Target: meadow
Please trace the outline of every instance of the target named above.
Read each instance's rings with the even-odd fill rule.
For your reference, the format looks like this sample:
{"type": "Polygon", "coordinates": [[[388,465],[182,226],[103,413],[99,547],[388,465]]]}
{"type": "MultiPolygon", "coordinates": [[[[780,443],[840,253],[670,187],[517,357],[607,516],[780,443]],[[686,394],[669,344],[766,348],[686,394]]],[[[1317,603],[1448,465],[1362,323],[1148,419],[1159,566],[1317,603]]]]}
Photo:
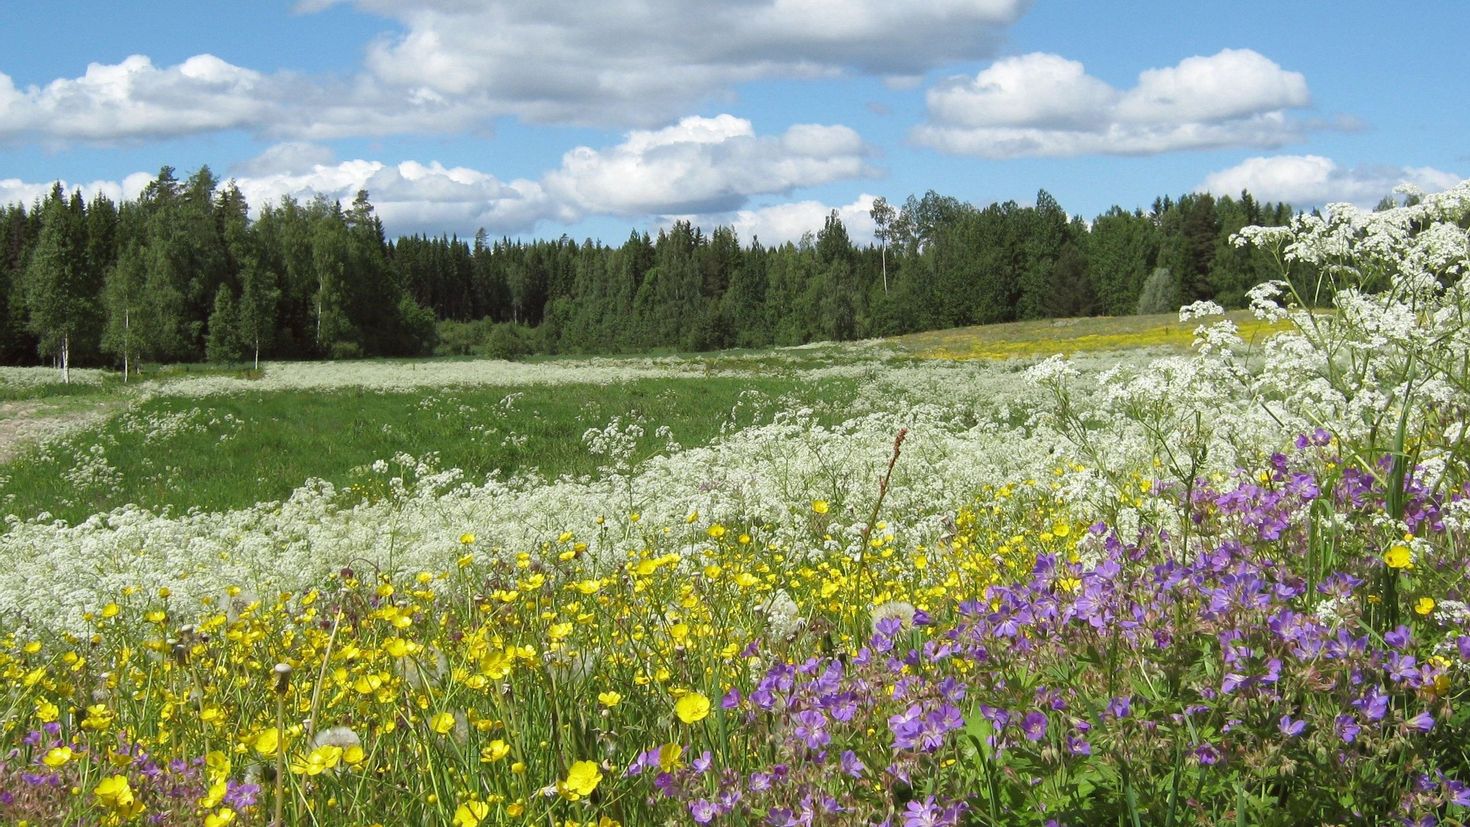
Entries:
{"type": "Polygon", "coordinates": [[[1256,287],[1248,314],[1197,303],[1172,316],[981,328],[854,344],[646,358],[268,364],[259,372],[167,373],[126,385],[101,372],[64,387],[43,371],[0,372],[2,425],[26,417],[56,425],[28,429],[0,470],[0,743],[0,821],[22,824],[716,824],[819,825],[1463,824],[1470,815],[1470,634],[1466,419],[1470,404],[1467,186],[1371,214],[1345,207],[1242,237],[1330,285],[1333,306],[1306,308],[1287,280],[1256,287]]]}

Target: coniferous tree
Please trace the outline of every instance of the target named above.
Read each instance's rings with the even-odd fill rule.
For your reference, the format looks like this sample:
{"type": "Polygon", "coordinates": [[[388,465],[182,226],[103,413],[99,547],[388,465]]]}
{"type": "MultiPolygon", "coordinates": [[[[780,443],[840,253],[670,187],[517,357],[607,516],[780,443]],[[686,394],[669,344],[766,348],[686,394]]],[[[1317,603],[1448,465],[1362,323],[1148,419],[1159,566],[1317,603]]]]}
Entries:
{"type": "Polygon", "coordinates": [[[38,339],[38,348],[43,356],[52,356],[61,373],[63,382],[69,383],[72,352],[78,338],[82,334],[95,294],[88,294],[84,255],[85,233],[82,214],[76,213],[57,182],[42,210],[42,227],[25,272],[24,291],[28,328],[38,339]]]}
{"type": "MultiPolygon", "coordinates": [[[[499,321],[517,323],[497,335],[501,346],[598,351],[673,346],[689,349],[786,344],[1025,318],[1169,309],[1207,295],[1225,304],[1238,304],[1250,286],[1274,271],[1261,252],[1234,247],[1229,237],[1246,224],[1286,222],[1290,206],[1196,194],[1156,199],[1151,213],[1113,208],[1088,226],[1071,217],[1043,190],[1032,208],[1009,202],[978,208],[932,191],[906,199],[901,209],[875,199],[876,245],[855,246],[835,214],[798,242],[770,249],[755,241],[743,248],[731,227],[706,232],[683,220],[660,233],[657,242],[637,231],[616,249],[587,240],[491,241],[483,229],[469,243],[453,236],[409,236],[389,242],[365,191],[348,208],[323,197],[303,206],[288,197],[264,206],[253,221],[240,190],[202,167],[182,182],[165,166],[137,199],[116,204],[101,196],[85,204],[79,194],[0,208],[0,361],[30,361],[45,335],[57,364],[85,363],[99,346],[131,372],[138,359],[180,360],[267,355],[289,358],[424,353],[433,347],[436,322],[462,321],[462,328],[445,328],[460,352],[482,351],[499,321]],[[41,272],[68,274],[75,318],[62,356],[52,327],[32,319],[41,272]],[[1162,266],[1169,278],[1149,277],[1162,266]]],[[[1291,276],[1309,287],[1316,280],[1306,267],[1291,276]]]]}
{"type": "Polygon", "coordinates": [[[223,363],[238,361],[242,351],[238,327],[239,313],[233,291],[228,284],[222,284],[217,291],[212,311],[209,317],[206,342],[206,357],[210,362],[223,363]]]}
{"type": "Polygon", "coordinates": [[[150,217],[145,272],[145,280],[138,317],[139,341],[144,345],[139,354],[159,361],[193,361],[200,354],[195,346],[196,334],[203,326],[203,320],[191,314],[186,291],[191,280],[188,272],[190,257],[188,245],[179,226],[170,222],[167,213],[159,212],[150,217]]]}
{"type": "Polygon", "coordinates": [[[23,292],[25,263],[34,239],[31,219],[23,205],[13,204],[0,208],[0,364],[22,364],[35,357],[36,345],[33,335],[26,329],[26,310],[23,292]]]}

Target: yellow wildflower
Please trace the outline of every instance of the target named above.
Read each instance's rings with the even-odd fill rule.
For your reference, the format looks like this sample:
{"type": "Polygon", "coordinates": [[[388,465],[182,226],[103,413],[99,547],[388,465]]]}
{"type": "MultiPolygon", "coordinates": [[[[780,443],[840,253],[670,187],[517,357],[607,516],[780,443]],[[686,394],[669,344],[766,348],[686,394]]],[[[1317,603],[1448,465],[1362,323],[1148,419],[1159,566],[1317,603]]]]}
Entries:
{"type": "Polygon", "coordinates": [[[1401,543],[1393,546],[1383,555],[1384,562],[1392,569],[1413,569],[1413,557],[1412,550],[1406,545],[1401,543]]]}
{"type": "Polygon", "coordinates": [[[564,792],[569,793],[568,797],[574,800],[590,795],[596,788],[603,777],[596,763],[592,761],[578,761],[571,766],[567,778],[563,784],[564,792]]]}
{"type": "Polygon", "coordinates": [[[278,728],[271,727],[258,734],[253,741],[253,747],[259,755],[268,757],[274,755],[279,747],[280,735],[278,728]]]}
{"type": "Polygon", "coordinates": [[[457,808],[454,814],[452,823],[453,827],[476,827],[488,814],[490,808],[488,804],[481,801],[472,800],[461,803],[457,808]]]}
{"type": "Polygon", "coordinates": [[[104,779],[93,791],[99,803],[124,820],[131,819],[142,812],[144,804],[136,799],[125,775],[117,774],[104,779]]]}
{"type": "Polygon", "coordinates": [[[675,705],[675,711],[678,718],[686,724],[691,724],[699,722],[708,716],[711,704],[708,698],[697,692],[690,692],[679,698],[675,705]]]}

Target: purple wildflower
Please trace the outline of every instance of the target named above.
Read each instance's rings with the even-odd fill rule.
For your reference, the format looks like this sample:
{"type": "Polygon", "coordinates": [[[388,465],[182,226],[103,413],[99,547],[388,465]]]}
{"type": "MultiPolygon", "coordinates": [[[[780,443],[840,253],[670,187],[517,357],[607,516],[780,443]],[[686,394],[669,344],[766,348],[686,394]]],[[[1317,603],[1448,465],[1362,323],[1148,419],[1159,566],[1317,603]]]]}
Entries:
{"type": "Polygon", "coordinates": [[[1048,720],[1044,713],[1037,711],[1031,711],[1024,716],[1021,726],[1024,736],[1031,741],[1038,741],[1046,736],[1048,720]]]}
{"type": "Polygon", "coordinates": [[[1131,711],[1131,696],[1119,696],[1111,699],[1106,707],[1106,712],[1114,718],[1119,719],[1128,717],[1131,711]]]}
{"type": "Polygon", "coordinates": [[[903,827],[952,827],[957,824],[963,809],[962,805],[956,803],[942,808],[931,794],[923,802],[915,800],[909,802],[903,815],[903,827]]]}
{"type": "Polygon", "coordinates": [[[1402,649],[1408,646],[1412,639],[1409,629],[1403,624],[1384,634],[1384,641],[1396,649],[1402,649]]]}
{"type": "Polygon", "coordinates": [[[1307,721],[1303,720],[1293,719],[1289,714],[1281,716],[1278,727],[1282,734],[1289,738],[1295,737],[1301,735],[1305,730],[1307,721]]]}
{"type": "Polygon", "coordinates": [[[1209,766],[1218,763],[1222,757],[1219,751],[1215,746],[1208,742],[1202,742],[1193,749],[1193,754],[1201,765],[1209,766]]]}
{"type": "Polygon", "coordinates": [[[1434,728],[1435,722],[1434,716],[1430,713],[1426,711],[1418,714],[1407,720],[1405,723],[1408,728],[1423,733],[1428,733],[1434,728]]]}
{"type": "Polygon", "coordinates": [[[1389,697],[1380,691],[1377,686],[1373,686],[1363,697],[1352,702],[1353,706],[1357,709],[1370,721],[1380,721],[1387,713],[1389,697]]]}
{"type": "Polygon", "coordinates": [[[706,799],[701,798],[689,803],[689,809],[692,820],[697,824],[703,825],[708,824],[714,819],[717,813],[715,805],[706,799]]]}

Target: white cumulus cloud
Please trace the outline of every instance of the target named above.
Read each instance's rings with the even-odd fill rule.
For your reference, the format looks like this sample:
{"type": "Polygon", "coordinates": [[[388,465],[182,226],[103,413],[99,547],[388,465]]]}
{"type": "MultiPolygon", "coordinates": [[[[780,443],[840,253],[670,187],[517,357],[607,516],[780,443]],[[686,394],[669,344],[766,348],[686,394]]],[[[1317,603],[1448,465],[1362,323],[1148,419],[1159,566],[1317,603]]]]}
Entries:
{"type": "Polygon", "coordinates": [[[454,232],[468,235],[481,226],[494,233],[515,233],[531,229],[537,222],[546,219],[569,221],[576,217],[572,211],[550,198],[538,182],[522,179],[503,181],[492,175],[465,167],[446,167],[438,162],[406,161],[396,164],[358,159],[329,163],[314,160],[299,166],[284,162],[288,158],[312,158],[317,154],[308,147],[293,145],[287,153],[270,152],[242,166],[234,181],[254,209],[286,196],[305,201],[320,196],[348,204],[359,190],[367,190],[374,206],[391,235],[454,232]]]}
{"type": "Polygon", "coordinates": [[[133,55],[115,64],[91,63],[82,76],[19,89],[8,75],[0,74],[0,138],[34,138],[102,143],[195,134],[236,129],[273,137],[325,138],[455,130],[485,121],[469,101],[455,101],[425,90],[396,89],[366,78],[323,81],[289,73],[263,74],[202,53],[173,66],[158,67],[145,55],[133,55]]]}
{"type": "Polygon", "coordinates": [[[663,130],[630,132],[623,143],[603,151],[581,146],[565,154],[560,168],[545,177],[547,188],[582,211],[609,215],[714,213],[738,209],[753,195],[771,194],[871,174],[865,160],[868,150],[856,132],[846,126],[795,125],[779,136],[757,137],[749,121],[728,115],[713,118],[689,117],[663,130]]]}
{"type": "MultiPolygon", "coordinates": [[[[739,83],[765,78],[829,76],[853,72],[889,77],[913,76],[954,60],[981,59],[993,55],[1005,31],[1029,8],[1030,0],[701,0],[655,3],[640,0],[610,0],[593,4],[563,0],[461,0],[406,4],[381,0],[357,0],[358,8],[396,20],[403,31],[377,40],[368,50],[366,67],[373,76],[393,86],[430,89],[446,95],[472,97],[485,109],[534,121],[644,125],[661,122],[700,99],[728,97],[739,83]]],[[[331,2],[311,2],[307,11],[331,2]]]]}
{"type": "Polygon", "coordinates": [[[1081,63],[1053,54],[1035,53],[999,60],[973,77],[950,78],[930,89],[926,97],[929,118],[912,132],[914,140],[945,152],[995,158],[1097,154],[1137,155],[1228,146],[1278,146],[1298,139],[1305,128],[1287,114],[1311,104],[1306,79],[1253,51],[1228,49],[1211,56],[1190,57],[1171,67],[1141,71],[1136,86],[1122,91],[1087,73],[1081,63]]]}
{"type": "Polygon", "coordinates": [[[1258,200],[1287,202],[1300,209],[1342,201],[1371,207],[1401,184],[1410,184],[1430,193],[1451,188],[1461,180],[1460,175],[1428,167],[1409,167],[1389,165],[1370,165],[1347,168],[1326,157],[1315,155],[1280,155],[1265,157],[1252,157],[1230,168],[1212,173],[1195,189],[1222,195],[1236,195],[1246,189],[1258,200]]]}
{"type": "Polygon", "coordinates": [[[875,243],[874,233],[876,228],[869,213],[875,196],[864,193],[852,202],[834,207],[815,200],[806,200],[772,205],[754,209],[739,210],[715,223],[730,225],[745,244],[756,238],[766,247],[799,240],[805,232],[817,233],[823,227],[828,216],[835,210],[852,242],[859,246],[875,243]]]}

